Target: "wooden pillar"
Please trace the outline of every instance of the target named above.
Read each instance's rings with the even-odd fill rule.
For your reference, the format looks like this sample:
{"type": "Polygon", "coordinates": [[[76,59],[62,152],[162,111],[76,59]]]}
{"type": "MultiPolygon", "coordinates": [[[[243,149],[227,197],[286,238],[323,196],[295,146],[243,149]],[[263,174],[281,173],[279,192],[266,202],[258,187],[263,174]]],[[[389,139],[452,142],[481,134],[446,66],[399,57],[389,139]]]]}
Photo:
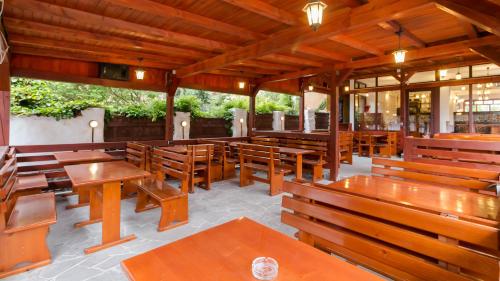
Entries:
{"type": "Polygon", "coordinates": [[[0,146],[9,145],[10,121],[10,66],[7,58],[0,66],[0,146]]]}
{"type": "Polygon", "coordinates": [[[403,138],[403,143],[405,137],[408,136],[409,131],[408,130],[408,96],[406,92],[407,90],[406,77],[405,73],[402,68],[401,70],[400,89],[400,114],[401,134],[403,138]]]}
{"type": "Polygon", "coordinates": [[[300,92],[299,109],[299,123],[298,130],[302,132],[304,131],[304,119],[305,99],[305,83],[303,79],[300,79],[300,92]]]}
{"type": "Polygon", "coordinates": [[[174,126],[173,122],[174,118],[174,100],[175,94],[179,85],[180,80],[176,77],[168,76],[172,78],[167,79],[167,85],[166,102],[167,102],[165,122],[165,140],[169,141],[173,141],[174,126]]]}
{"type": "MultiPolygon", "coordinates": [[[[471,84],[469,84],[469,102],[468,121],[468,133],[475,133],[475,129],[473,111],[473,85],[471,84]]],[[[472,73],[471,71],[470,73],[472,73]]]]}
{"type": "Polygon", "coordinates": [[[330,89],[330,127],[329,150],[328,148],[330,162],[329,163],[330,175],[329,179],[332,181],[336,181],[338,179],[339,171],[339,144],[338,140],[339,126],[338,120],[339,110],[339,88],[338,90],[339,81],[337,76],[335,72],[332,75],[332,79],[330,89]]]}
{"type": "Polygon", "coordinates": [[[255,104],[256,96],[260,90],[259,85],[257,85],[252,88],[250,92],[249,103],[249,113],[247,125],[247,135],[249,136],[253,136],[253,128],[255,128],[255,104]]]}

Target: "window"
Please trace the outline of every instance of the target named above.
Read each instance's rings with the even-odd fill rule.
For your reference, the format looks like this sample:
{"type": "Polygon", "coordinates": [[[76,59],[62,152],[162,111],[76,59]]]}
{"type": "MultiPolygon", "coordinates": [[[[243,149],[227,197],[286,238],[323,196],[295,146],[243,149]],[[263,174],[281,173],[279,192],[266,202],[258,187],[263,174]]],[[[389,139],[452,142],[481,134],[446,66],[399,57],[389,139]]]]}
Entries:
{"type": "Polygon", "coordinates": [[[495,64],[485,64],[483,65],[478,65],[472,66],[472,76],[475,77],[491,76],[500,75],[500,67],[495,64]]]}
{"type": "Polygon", "coordinates": [[[411,83],[430,82],[435,81],[435,71],[427,71],[425,72],[418,72],[413,75],[409,80],[408,82],[411,83]]]}
{"type": "Polygon", "coordinates": [[[473,85],[473,104],[472,102],[473,119],[476,133],[482,133],[486,134],[493,133],[500,133],[500,84],[496,83],[487,83],[485,84],[477,84],[473,85]]]}
{"type": "Polygon", "coordinates": [[[378,77],[378,86],[384,86],[395,85],[399,85],[400,83],[399,81],[392,76],[384,76],[382,77],[378,77]]]}
{"type": "Polygon", "coordinates": [[[400,91],[387,91],[383,92],[378,92],[378,110],[381,115],[381,121],[380,119],[379,129],[384,130],[400,130],[400,91]]]}

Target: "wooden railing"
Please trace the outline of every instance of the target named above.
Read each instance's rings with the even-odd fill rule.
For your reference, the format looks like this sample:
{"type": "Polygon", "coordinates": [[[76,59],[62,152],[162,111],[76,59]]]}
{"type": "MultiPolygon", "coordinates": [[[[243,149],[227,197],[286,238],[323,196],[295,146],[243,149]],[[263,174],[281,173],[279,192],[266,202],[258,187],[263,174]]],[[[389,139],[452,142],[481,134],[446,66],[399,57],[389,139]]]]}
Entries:
{"type": "Polygon", "coordinates": [[[404,161],[418,162],[434,164],[449,165],[460,167],[489,170],[494,171],[500,171],[500,142],[496,141],[463,140],[449,139],[431,139],[408,137],[405,139],[404,154],[404,161]]]}

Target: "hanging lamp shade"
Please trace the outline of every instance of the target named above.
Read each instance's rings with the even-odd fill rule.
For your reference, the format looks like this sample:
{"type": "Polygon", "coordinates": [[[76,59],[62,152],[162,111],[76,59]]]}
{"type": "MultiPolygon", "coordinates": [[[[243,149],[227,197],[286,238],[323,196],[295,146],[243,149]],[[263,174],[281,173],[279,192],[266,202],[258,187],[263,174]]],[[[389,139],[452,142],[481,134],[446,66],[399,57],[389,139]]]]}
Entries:
{"type": "Polygon", "coordinates": [[[316,0],[312,0],[307,3],[303,9],[303,11],[307,13],[308,22],[311,28],[315,31],[317,30],[322,23],[323,16],[323,12],[327,5],[321,1],[316,0]]]}
{"type": "Polygon", "coordinates": [[[405,62],[405,56],[407,51],[402,49],[400,49],[393,52],[395,63],[400,64],[405,62]]]}
{"type": "Polygon", "coordinates": [[[315,90],[314,89],[314,87],[312,84],[308,86],[308,90],[311,91],[315,90]]]}
{"type": "Polygon", "coordinates": [[[137,68],[135,71],[137,81],[138,80],[143,80],[145,75],[145,73],[144,69],[140,68],[137,68]]]}

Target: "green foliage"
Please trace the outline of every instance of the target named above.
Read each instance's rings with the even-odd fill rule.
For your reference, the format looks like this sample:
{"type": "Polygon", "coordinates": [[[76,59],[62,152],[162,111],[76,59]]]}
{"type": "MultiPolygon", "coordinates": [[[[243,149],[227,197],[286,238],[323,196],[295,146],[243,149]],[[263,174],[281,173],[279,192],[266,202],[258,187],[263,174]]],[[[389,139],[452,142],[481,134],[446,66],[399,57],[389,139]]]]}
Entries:
{"type": "Polygon", "coordinates": [[[174,99],[174,107],[175,111],[184,112],[191,112],[191,117],[196,118],[202,116],[201,107],[201,102],[196,96],[190,95],[181,95],[183,96],[179,96],[174,99]]]}
{"type": "Polygon", "coordinates": [[[274,111],[283,111],[289,114],[298,115],[298,97],[293,96],[289,95],[274,93],[265,91],[261,91],[256,97],[256,114],[266,114],[271,113],[274,111]]]}

